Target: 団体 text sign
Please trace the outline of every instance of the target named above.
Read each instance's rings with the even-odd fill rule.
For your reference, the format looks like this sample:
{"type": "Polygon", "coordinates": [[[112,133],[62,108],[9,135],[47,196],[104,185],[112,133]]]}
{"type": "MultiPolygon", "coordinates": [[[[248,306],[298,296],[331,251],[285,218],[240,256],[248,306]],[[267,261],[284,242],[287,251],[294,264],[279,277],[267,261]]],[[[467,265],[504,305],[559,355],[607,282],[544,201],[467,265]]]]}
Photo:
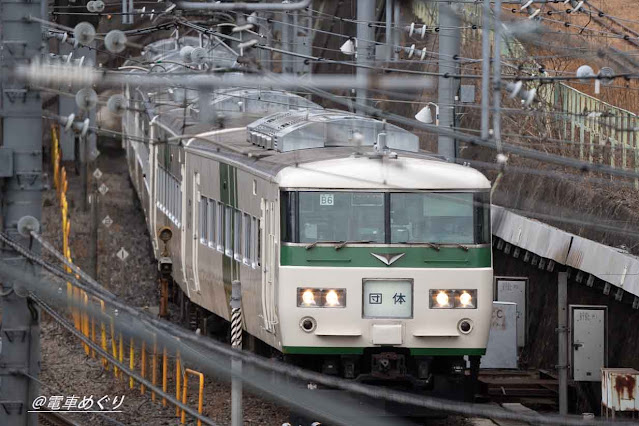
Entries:
{"type": "Polygon", "coordinates": [[[528,278],[524,277],[495,277],[495,300],[503,302],[511,302],[516,304],[517,324],[517,346],[521,348],[525,346],[527,333],[527,323],[526,319],[527,303],[527,296],[528,278]]]}
{"type": "Polygon", "coordinates": [[[602,306],[570,305],[571,337],[570,341],[571,347],[571,361],[573,377],[575,381],[592,381],[596,382],[601,380],[601,368],[606,366],[606,317],[607,307],[602,306]]]}
{"type": "Polygon", "coordinates": [[[389,280],[377,279],[377,280],[364,280],[363,305],[363,316],[369,318],[411,318],[412,314],[413,302],[412,298],[413,294],[412,281],[406,280],[389,280]]]}

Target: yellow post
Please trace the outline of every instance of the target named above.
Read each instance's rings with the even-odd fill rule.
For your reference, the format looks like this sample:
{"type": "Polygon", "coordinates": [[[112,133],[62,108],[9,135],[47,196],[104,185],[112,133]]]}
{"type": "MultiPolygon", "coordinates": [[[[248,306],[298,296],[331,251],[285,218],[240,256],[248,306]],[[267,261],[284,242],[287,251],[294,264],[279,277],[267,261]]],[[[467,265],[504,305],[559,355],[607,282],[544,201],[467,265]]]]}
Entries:
{"type": "MultiPolygon", "coordinates": [[[[162,388],[164,393],[166,394],[167,392],[168,367],[167,350],[164,346],[163,353],[162,378],[162,388]]],[[[167,404],[166,398],[163,397],[162,402],[162,404],[165,408],[167,404]]]]}
{"type": "MultiPolygon", "coordinates": [[[[89,338],[89,320],[87,306],[88,308],[88,296],[85,291],[81,291],[83,302],[84,308],[82,314],[82,331],[85,336],[89,338]]],[[[90,349],[89,347],[85,342],[84,347],[85,352],[88,356],[90,353],[90,349]]]]}
{"type": "Polygon", "coordinates": [[[59,190],[60,194],[60,199],[62,203],[62,196],[66,194],[67,184],[66,171],[65,167],[61,167],[60,174],[59,182],[60,188],[59,190]]]}
{"type": "Polygon", "coordinates": [[[61,189],[61,193],[65,194],[66,195],[68,188],[68,183],[66,170],[63,166],[61,169],[61,183],[60,181],[61,189]]]}
{"type": "MultiPolygon", "coordinates": [[[[123,339],[121,331],[119,334],[119,354],[118,359],[121,364],[123,363],[124,359],[124,354],[123,339]]],[[[119,372],[121,378],[123,377],[122,373],[124,372],[122,371],[119,372]]]]}
{"type": "MultiPolygon", "coordinates": [[[[95,317],[92,313],[91,318],[91,338],[92,342],[96,343],[96,334],[95,321],[95,317]]],[[[95,360],[96,356],[95,350],[92,346],[91,351],[91,355],[95,360]]]]}
{"type": "MultiPolygon", "coordinates": [[[[130,356],[129,365],[131,371],[134,371],[135,361],[134,342],[133,338],[130,338],[130,351],[129,358],[130,356]]],[[[134,385],[134,381],[132,376],[130,376],[129,379],[129,389],[133,389],[134,385]]]]}
{"type": "MultiPolygon", "coordinates": [[[[176,398],[179,402],[180,398],[180,383],[182,374],[181,373],[181,365],[180,354],[178,350],[176,353],[176,398]]],[[[179,406],[176,406],[176,417],[179,417],[180,415],[181,410],[179,406]]]]}
{"type": "MultiPolygon", "coordinates": [[[[187,394],[188,378],[188,374],[184,374],[182,392],[182,403],[186,405],[187,399],[187,394]]],[[[180,422],[181,424],[185,424],[185,412],[182,408],[181,411],[181,417],[180,415],[181,420],[180,422]]]]}
{"type": "MultiPolygon", "coordinates": [[[[146,343],[143,339],[142,341],[141,348],[141,374],[142,378],[146,378],[146,343]]],[[[140,389],[142,396],[145,392],[145,388],[144,384],[141,384],[140,389]]]]}
{"type": "MultiPolygon", "coordinates": [[[[108,353],[107,344],[106,332],[106,328],[104,320],[102,320],[101,323],[101,345],[103,350],[108,353]]],[[[102,314],[104,315],[105,309],[105,305],[103,300],[100,300],[102,314]]],[[[106,358],[103,358],[102,362],[105,369],[108,369],[108,363],[106,358]]]]}
{"type": "Polygon", "coordinates": [[[82,331],[82,313],[79,307],[77,306],[80,304],[81,296],[81,290],[77,288],[74,287],[74,292],[73,290],[74,295],[75,317],[74,316],[75,325],[76,329],[82,331]]]}
{"type": "MultiPolygon", "coordinates": [[[[199,377],[199,386],[198,409],[198,413],[201,414],[203,409],[203,395],[204,379],[204,375],[201,373],[190,369],[186,369],[185,371],[183,388],[182,395],[182,403],[186,405],[187,399],[188,374],[191,374],[199,377]]],[[[182,410],[181,420],[181,424],[185,424],[185,412],[186,411],[182,410]]],[[[197,426],[201,426],[201,420],[198,419],[197,426]]]]}
{"type": "MultiPolygon", "coordinates": [[[[115,334],[114,325],[114,321],[112,317],[110,323],[111,329],[111,341],[113,358],[116,359],[118,358],[117,349],[117,344],[115,334]]],[[[116,365],[113,365],[113,369],[114,375],[117,378],[119,374],[118,369],[116,365]]]]}
{"type": "MultiPolygon", "coordinates": [[[[155,386],[157,383],[157,345],[156,336],[154,335],[153,349],[152,368],[152,384],[155,386]]],[[[156,399],[156,395],[154,391],[151,392],[152,400],[153,401],[157,400],[156,399]]]]}

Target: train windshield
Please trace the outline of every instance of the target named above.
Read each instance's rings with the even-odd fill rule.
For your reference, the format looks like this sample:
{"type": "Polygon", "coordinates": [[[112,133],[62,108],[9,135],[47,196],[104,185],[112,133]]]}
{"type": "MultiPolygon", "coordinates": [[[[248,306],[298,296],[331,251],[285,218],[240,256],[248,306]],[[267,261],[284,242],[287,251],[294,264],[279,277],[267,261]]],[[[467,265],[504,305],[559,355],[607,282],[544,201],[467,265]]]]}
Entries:
{"type": "Polygon", "coordinates": [[[344,242],[361,243],[411,244],[486,244],[490,242],[490,205],[488,192],[395,192],[295,191],[282,192],[282,241],[297,243],[344,242]]]}

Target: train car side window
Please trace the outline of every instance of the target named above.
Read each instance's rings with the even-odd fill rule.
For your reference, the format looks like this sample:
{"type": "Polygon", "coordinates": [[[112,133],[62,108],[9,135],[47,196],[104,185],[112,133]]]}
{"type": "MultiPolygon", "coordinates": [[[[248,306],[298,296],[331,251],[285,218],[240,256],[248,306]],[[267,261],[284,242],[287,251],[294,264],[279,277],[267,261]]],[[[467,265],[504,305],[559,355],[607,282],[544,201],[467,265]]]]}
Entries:
{"type": "Polygon", "coordinates": [[[217,218],[216,231],[217,229],[216,236],[216,247],[219,252],[224,252],[224,243],[223,239],[224,231],[224,204],[218,201],[217,204],[217,218]]]}
{"type": "Polygon", "coordinates": [[[202,196],[200,198],[200,216],[199,220],[200,226],[200,242],[203,244],[207,244],[208,236],[208,202],[206,197],[202,196]]]}
{"type": "Polygon", "coordinates": [[[297,192],[282,191],[280,199],[281,209],[281,238],[282,242],[297,242],[299,237],[298,232],[297,219],[299,216],[298,201],[297,203],[298,196],[297,192]]]}
{"type": "Polygon", "coordinates": [[[242,260],[242,251],[241,247],[242,239],[242,213],[238,210],[234,208],[234,260],[241,262],[242,260]]]}
{"type": "Polygon", "coordinates": [[[165,209],[167,216],[172,219],[173,205],[173,194],[174,194],[171,175],[166,171],[165,188],[165,194],[166,198],[165,209]]]}
{"type": "Polygon", "coordinates": [[[244,241],[243,248],[243,263],[247,265],[251,264],[250,258],[251,254],[251,245],[252,241],[251,236],[251,218],[248,214],[244,213],[243,216],[243,222],[244,232],[243,236],[244,241]]]}
{"type": "Polygon", "coordinates": [[[224,217],[225,227],[225,235],[224,239],[225,255],[229,257],[233,257],[233,248],[232,231],[233,209],[229,206],[225,206],[225,213],[224,217]]]}
{"type": "Polygon", "coordinates": [[[177,211],[176,192],[175,180],[170,174],[167,183],[168,191],[167,191],[170,196],[168,202],[168,208],[170,217],[173,222],[177,222],[176,211],[177,211]]]}
{"type": "Polygon", "coordinates": [[[258,223],[258,219],[254,217],[251,217],[252,238],[251,243],[251,254],[250,252],[251,266],[256,269],[259,266],[258,257],[259,248],[258,250],[259,241],[258,232],[259,227],[258,223]]]}
{"type": "Polygon", "coordinates": [[[262,241],[262,220],[258,218],[257,223],[257,249],[256,254],[257,264],[258,268],[261,264],[261,259],[262,253],[261,255],[262,241]]]}
{"type": "Polygon", "coordinates": [[[179,225],[181,222],[182,216],[182,202],[180,186],[180,182],[176,180],[174,184],[175,189],[176,207],[177,224],[179,225]]]}
{"type": "Polygon", "coordinates": [[[207,205],[208,203],[207,209],[208,215],[206,219],[208,228],[208,244],[210,248],[215,248],[216,244],[216,211],[217,207],[215,201],[207,198],[207,205]]]}
{"type": "Polygon", "coordinates": [[[163,207],[163,198],[164,200],[163,193],[163,187],[164,173],[162,169],[158,168],[157,190],[157,205],[162,211],[163,207]]]}
{"type": "Polygon", "coordinates": [[[475,193],[474,205],[475,215],[474,213],[475,241],[479,244],[489,244],[492,240],[490,227],[491,223],[490,216],[490,192],[483,192],[481,193],[475,193]]]}

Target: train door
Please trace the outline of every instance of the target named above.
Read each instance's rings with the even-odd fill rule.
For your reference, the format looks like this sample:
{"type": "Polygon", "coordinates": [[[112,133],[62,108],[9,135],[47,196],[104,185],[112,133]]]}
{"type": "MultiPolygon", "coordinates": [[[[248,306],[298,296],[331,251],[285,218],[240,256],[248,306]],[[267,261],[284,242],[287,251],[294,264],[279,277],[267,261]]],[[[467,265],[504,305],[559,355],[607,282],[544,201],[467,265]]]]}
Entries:
{"type": "Polygon", "coordinates": [[[199,238],[199,222],[200,200],[200,193],[199,188],[200,174],[194,171],[191,179],[190,186],[187,190],[189,193],[187,217],[186,244],[185,260],[187,285],[189,291],[199,291],[197,276],[197,261],[199,238]]]}
{"type": "Polygon", "coordinates": [[[262,199],[261,204],[262,215],[261,221],[263,241],[262,248],[262,289],[261,293],[262,305],[262,314],[265,330],[271,333],[275,333],[275,325],[277,322],[275,318],[275,294],[274,290],[275,268],[277,242],[274,234],[275,230],[275,221],[274,202],[262,199]]]}
{"type": "Polygon", "coordinates": [[[194,172],[193,175],[192,212],[193,219],[192,220],[191,260],[190,268],[191,268],[192,279],[189,284],[191,285],[192,290],[199,292],[200,290],[198,270],[198,265],[199,241],[201,237],[201,221],[206,221],[206,217],[201,217],[202,209],[200,187],[200,172],[194,172]]]}
{"type": "Polygon", "coordinates": [[[149,174],[148,178],[149,182],[149,198],[148,211],[149,225],[151,237],[157,255],[159,258],[158,250],[160,246],[157,234],[157,203],[158,198],[157,183],[157,149],[155,143],[153,142],[158,135],[157,127],[155,125],[151,125],[150,133],[149,154],[149,174]]]}
{"type": "MultiPolygon", "coordinates": [[[[187,296],[190,297],[189,282],[189,275],[187,271],[186,262],[188,255],[186,251],[187,245],[187,241],[190,241],[189,236],[191,216],[190,217],[191,207],[188,201],[187,196],[188,185],[185,171],[186,167],[183,163],[181,166],[181,190],[182,204],[181,204],[183,211],[181,215],[185,223],[181,223],[181,239],[180,243],[181,247],[180,254],[180,260],[183,278],[184,287],[187,289],[187,296]]],[[[186,164],[186,157],[185,162],[186,164]]]]}

